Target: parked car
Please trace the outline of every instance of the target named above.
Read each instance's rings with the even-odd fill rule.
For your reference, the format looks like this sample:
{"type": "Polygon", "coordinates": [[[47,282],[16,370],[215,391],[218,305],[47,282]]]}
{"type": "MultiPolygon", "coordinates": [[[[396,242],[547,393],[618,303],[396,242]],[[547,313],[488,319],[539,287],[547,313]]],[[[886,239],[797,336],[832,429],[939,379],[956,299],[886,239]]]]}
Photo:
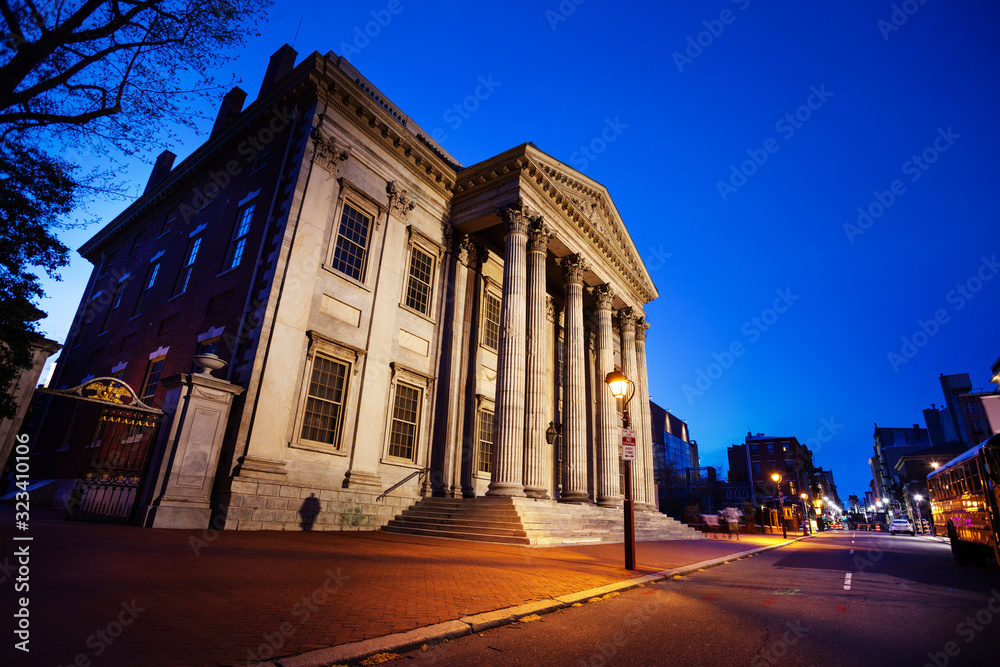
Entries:
{"type": "Polygon", "coordinates": [[[908,533],[911,535],[915,535],[914,526],[906,519],[894,519],[889,526],[889,531],[892,536],[897,532],[908,533]]]}

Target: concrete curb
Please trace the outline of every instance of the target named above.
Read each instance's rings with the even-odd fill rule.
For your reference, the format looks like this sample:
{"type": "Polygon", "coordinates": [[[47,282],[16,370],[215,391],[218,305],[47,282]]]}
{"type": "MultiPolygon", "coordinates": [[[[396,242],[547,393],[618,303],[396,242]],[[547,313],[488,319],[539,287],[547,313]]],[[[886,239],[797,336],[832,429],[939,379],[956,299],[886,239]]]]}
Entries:
{"type": "Polygon", "coordinates": [[[587,590],[474,615],[402,632],[317,650],[260,664],[273,667],[324,667],[331,664],[342,664],[360,661],[378,653],[389,652],[400,653],[418,648],[424,644],[433,644],[508,624],[531,614],[545,614],[612,593],[621,591],[720,565],[792,544],[809,536],[800,536],[779,543],[626,580],[587,590]]]}

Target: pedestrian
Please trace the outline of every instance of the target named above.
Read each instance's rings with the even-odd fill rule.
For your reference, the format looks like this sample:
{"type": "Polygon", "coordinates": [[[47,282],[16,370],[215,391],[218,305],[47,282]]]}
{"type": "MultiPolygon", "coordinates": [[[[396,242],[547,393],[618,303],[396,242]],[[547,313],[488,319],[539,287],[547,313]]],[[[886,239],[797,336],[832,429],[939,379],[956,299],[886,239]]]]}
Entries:
{"type": "Polygon", "coordinates": [[[739,541],[739,518],[742,514],[736,507],[727,507],[724,511],[725,519],[729,529],[729,539],[732,540],[734,534],[739,541]]]}

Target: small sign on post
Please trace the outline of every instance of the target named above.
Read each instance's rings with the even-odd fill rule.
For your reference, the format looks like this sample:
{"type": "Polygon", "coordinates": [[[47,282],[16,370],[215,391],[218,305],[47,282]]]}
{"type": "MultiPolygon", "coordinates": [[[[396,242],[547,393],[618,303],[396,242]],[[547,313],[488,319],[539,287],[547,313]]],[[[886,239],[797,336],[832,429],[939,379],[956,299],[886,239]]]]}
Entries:
{"type": "Polygon", "coordinates": [[[628,428],[622,430],[622,459],[626,461],[632,461],[636,460],[636,434],[635,430],[628,428]]]}

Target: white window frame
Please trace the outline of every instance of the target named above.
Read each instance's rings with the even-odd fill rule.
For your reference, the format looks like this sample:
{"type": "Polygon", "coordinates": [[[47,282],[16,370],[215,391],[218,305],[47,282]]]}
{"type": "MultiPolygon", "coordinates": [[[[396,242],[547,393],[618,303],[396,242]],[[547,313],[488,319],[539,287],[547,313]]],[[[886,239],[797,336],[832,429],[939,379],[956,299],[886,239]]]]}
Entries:
{"type": "Polygon", "coordinates": [[[357,416],[357,404],[360,386],[358,374],[367,351],[328,338],[317,332],[311,330],[307,332],[308,342],[305,361],[299,383],[298,400],[292,421],[288,447],[342,456],[348,456],[353,448],[353,438],[349,435],[355,432],[357,416]],[[348,366],[342,411],[340,442],[335,445],[303,439],[302,431],[309,394],[309,390],[315,359],[317,355],[342,363],[348,366]]]}
{"type": "Polygon", "coordinates": [[[340,178],[338,182],[340,186],[338,198],[327,227],[325,259],[322,267],[342,279],[365,289],[369,289],[368,280],[377,272],[372,270],[374,250],[378,241],[382,216],[386,211],[386,206],[346,179],[340,178]],[[337,243],[345,205],[349,205],[356,210],[369,217],[371,221],[365,252],[365,256],[360,279],[355,278],[334,267],[333,263],[336,253],[337,243]]]}
{"type": "Polygon", "coordinates": [[[426,467],[429,450],[431,416],[431,402],[435,378],[392,361],[390,365],[391,375],[384,428],[382,463],[405,467],[418,468],[426,467]],[[390,456],[391,431],[398,384],[402,384],[420,390],[420,397],[418,403],[418,419],[415,431],[413,457],[409,459],[390,456]]]}
{"type": "Polygon", "coordinates": [[[408,236],[406,265],[403,277],[403,287],[401,295],[400,307],[429,321],[436,322],[437,312],[438,282],[438,272],[445,249],[410,224],[407,228],[408,236]],[[431,260],[431,266],[428,297],[427,302],[427,312],[422,312],[408,305],[407,301],[411,279],[411,270],[415,248],[428,255],[431,260]]]}
{"type": "Polygon", "coordinates": [[[496,448],[496,413],[494,401],[487,397],[482,395],[476,395],[477,401],[474,437],[475,447],[474,451],[473,474],[474,477],[488,480],[492,480],[492,473],[481,471],[479,466],[479,462],[481,451],[481,440],[480,436],[481,422],[481,413],[485,411],[493,414],[494,421],[493,442],[492,446],[496,448]]]}
{"type": "Polygon", "coordinates": [[[499,350],[500,339],[502,335],[501,327],[502,323],[502,291],[499,286],[489,280],[483,280],[483,296],[479,315],[480,319],[480,346],[498,354],[499,350]],[[488,345],[486,340],[487,322],[486,315],[487,301],[487,297],[494,297],[499,303],[497,314],[497,347],[495,348],[488,345]]]}

